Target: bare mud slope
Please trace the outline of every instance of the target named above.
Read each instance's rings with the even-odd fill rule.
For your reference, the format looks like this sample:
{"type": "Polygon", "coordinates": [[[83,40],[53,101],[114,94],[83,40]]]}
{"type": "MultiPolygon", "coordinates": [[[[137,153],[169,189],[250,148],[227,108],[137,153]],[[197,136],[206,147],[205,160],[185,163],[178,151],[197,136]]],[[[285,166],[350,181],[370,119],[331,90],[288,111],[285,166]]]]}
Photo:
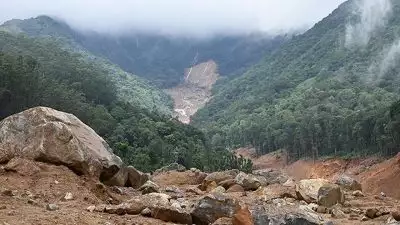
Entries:
{"type": "Polygon", "coordinates": [[[174,101],[174,108],[175,114],[181,122],[186,123],[190,123],[190,116],[194,115],[197,111],[199,109],[205,105],[209,100],[211,96],[211,89],[217,80],[219,76],[217,72],[217,64],[211,60],[206,62],[199,64],[185,70],[184,80],[181,84],[176,87],[166,90],[166,93],[172,97],[174,101]]]}

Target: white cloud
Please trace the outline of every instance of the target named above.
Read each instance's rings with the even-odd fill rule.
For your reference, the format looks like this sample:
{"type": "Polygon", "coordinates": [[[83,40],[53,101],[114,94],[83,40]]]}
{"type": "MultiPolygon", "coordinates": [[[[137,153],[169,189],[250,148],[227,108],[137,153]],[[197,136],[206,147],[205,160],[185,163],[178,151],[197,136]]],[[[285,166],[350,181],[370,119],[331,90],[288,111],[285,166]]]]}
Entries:
{"type": "Polygon", "coordinates": [[[391,15],[392,9],[391,0],[356,0],[354,7],[354,15],[360,20],[355,23],[351,23],[347,25],[346,30],[346,38],[345,43],[346,47],[362,47],[368,44],[370,40],[372,34],[377,30],[386,25],[388,17],[391,15]]]}
{"type": "Polygon", "coordinates": [[[91,0],[11,0],[0,0],[0,22],[15,18],[23,19],[43,14],[60,17],[76,27],[85,29],[89,28],[98,31],[116,31],[130,28],[153,31],[158,31],[176,34],[192,34],[199,35],[220,32],[284,31],[312,25],[326,16],[345,0],[220,0],[91,0]]]}

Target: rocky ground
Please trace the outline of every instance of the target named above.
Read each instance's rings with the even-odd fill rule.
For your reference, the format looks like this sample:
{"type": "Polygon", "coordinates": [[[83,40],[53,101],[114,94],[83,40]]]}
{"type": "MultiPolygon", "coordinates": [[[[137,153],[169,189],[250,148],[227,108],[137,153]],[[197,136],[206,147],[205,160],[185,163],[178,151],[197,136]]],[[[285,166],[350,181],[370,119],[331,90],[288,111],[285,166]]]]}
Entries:
{"type": "Polygon", "coordinates": [[[195,169],[187,170],[175,165],[157,172],[141,188],[107,186],[86,177],[77,175],[66,167],[53,165],[21,159],[17,159],[10,163],[2,165],[0,171],[0,224],[131,224],[232,224],[237,225],[260,224],[399,224],[394,218],[400,219],[398,212],[400,204],[398,200],[388,197],[383,193],[379,195],[371,195],[362,192],[359,182],[344,175],[334,183],[323,179],[315,179],[296,181],[280,170],[267,169],[255,171],[254,174],[244,174],[234,170],[207,174],[195,169]]]}
{"type": "MultiPolygon", "coordinates": [[[[400,210],[399,193],[400,155],[385,161],[373,158],[348,160],[334,158],[312,162],[302,160],[288,165],[283,153],[274,153],[258,158],[252,158],[255,162],[256,168],[249,174],[234,170],[206,173],[194,168],[188,169],[178,164],[172,164],[156,171],[152,174],[141,173],[132,166],[124,165],[119,157],[113,154],[107,143],[90,128],[73,115],[43,107],[37,107],[9,117],[0,122],[0,225],[35,224],[33,225],[68,224],[100,224],[104,225],[121,224],[141,224],[254,225],[264,225],[373,224],[400,224],[400,210]]],[[[251,153],[245,157],[254,157],[251,153]]]]}

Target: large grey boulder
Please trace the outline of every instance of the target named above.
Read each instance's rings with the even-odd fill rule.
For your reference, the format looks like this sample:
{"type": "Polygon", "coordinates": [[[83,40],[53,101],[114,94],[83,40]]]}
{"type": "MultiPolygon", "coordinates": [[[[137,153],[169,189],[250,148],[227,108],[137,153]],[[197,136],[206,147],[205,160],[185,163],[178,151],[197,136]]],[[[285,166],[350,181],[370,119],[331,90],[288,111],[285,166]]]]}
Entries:
{"type": "Polygon", "coordinates": [[[138,188],[145,184],[150,178],[150,176],[149,175],[138,170],[132,166],[129,166],[125,168],[125,169],[127,173],[127,181],[126,186],[132,187],[134,188],[138,188]]]}
{"type": "Polygon", "coordinates": [[[211,224],[220,218],[225,217],[231,217],[241,208],[238,200],[230,198],[222,194],[215,193],[211,194],[205,196],[201,199],[197,203],[192,211],[191,216],[192,214],[193,223],[197,225],[206,225],[211,224]]]}
{"type": "Polygon", "coordinates": [[[318,199],[318,192],[321,187],[326,184],[329,184],[329,181],[324,179],[306,179],[304,180],[300,180],[296,185],[296,194],[298,199],[306,201],[308,203],[317,203],[318,199]]]}
{"type": "Polygon", "coordinates": [[[282,171],[283,170],[271,169],[272,168],[268,169],[256,170],[252,172],[255,175],[261,176],[265,178],[266,180],[267,185],[274,184],[283,184],[288,181],[289,177],[289,176],[282,171]]]}
{"type": "Polygon", "coordinates": [[[345,200],[344,194],[339,186],[335,184],[325,184],[319,188],[318,193],[318,204],[325,207],[331,207],[337,204],[338,203],[343,204],[345,200]]]}
{"type": "Polygon", "coordinates": [[[246,174],[242,172],[241,172],[236,176],[235,181],[235,182],[243,187],[246,191],[257,190],[262,184],[262,182],[260,178],[255,176],[255,175],[250,174],[246,174]]]}
{"type": "Polygon", "coordinates": [[[76,173],[88,175],[107,180],[115,175],[119,170],[122,164],[121,158],[113,154],[111,149],[107,143],[96,132],[73,115],[45,107],[35,107],[9,117],[0,122],[0,163],[5,163],[15,157],[22,158],[50,163],[58,165],[65,165],[76,173]]]}

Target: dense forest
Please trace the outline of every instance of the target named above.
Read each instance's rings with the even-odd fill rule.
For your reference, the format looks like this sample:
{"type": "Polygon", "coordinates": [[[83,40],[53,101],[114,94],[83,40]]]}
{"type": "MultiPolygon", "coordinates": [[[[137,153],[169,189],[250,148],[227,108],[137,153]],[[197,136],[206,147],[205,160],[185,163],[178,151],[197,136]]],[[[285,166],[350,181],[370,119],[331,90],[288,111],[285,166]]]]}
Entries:
{"type": "Polygon", "coordinates": [[[196,167],[205,170],[215,170],[231,168],[237,168],[243,170],[248,170],[252,167],[250,161],[235,157],[222,149],[212,148],[203,133],[194,127],[183,124],[156,110],[149,110],[143,105],[135,105],[124,100],[123,96],[118,96],[117,82],[109,76],[108,71],[89,60],[85,60],[85,56],[61,48],[58,42],[48,39],[36,39],[0,31],[0,120],[7,116],[35,106],[46,106],[67,112],[72,113],[90,126],[99,134],[107,140],[114,150],[127,164],[131,164],[144,171],[150,171],[173,162],[178,162],[189,168],[196,167]]]}
{"type": "Polygon", "coordinates": [[[73,29],[63,22],[46,16],[38,16],[40,17],[24,20],[12,20],[5,23],[2,27],[15,32],[22,32],[33,37],[43,37],[47,36],[56,37],[88,51],[109,60],[123,69],[146,79],[157,86],[163,88],[169,88],[177,85],[182,81],[185,68],[213,59],[219,66],[219,73],[224,76],[233,77],[241,74],[265,55],[277,48],[286,40],[291,37],[287,35],[276,36],[260,33],[245,35],[219,35],[202,39],[186,37],[176,37],[132,31],[119,34],[110,34],[91,32],[87,31],[83,32],[73,29]]]}
{"type": "Polygon", "coordinates": [[[337,155],[348,156],[372,154],[391,155],[398,152],[400,140],[397,118],[390,116],[390,105],[400,97],[400,49],[399,45],[400,27],[400,1],[392,1],[392,9],[387,19],[382,16],[374,19],[381,19],[383,25],[366,34],[356,28],[369,21],[357,14],[356,1],[348,1],[304,34],[295,37],[273,53],[267,56],[243,75],[231,81],[218,86],[212,100],[205,108],[201,109],[193,119],[195,125],[206,130],[214,145],[230,148],[251,145],[255,147],[260,155],[280,149],[286,149],[292,159],[337,155]],[[351,35],[355,36],[355,43],[348,43],[351,35]],[[365,44],[361,35],[368,35],[365,44]],[[357,32],[350,33],[355,26],[357,32]]]}

